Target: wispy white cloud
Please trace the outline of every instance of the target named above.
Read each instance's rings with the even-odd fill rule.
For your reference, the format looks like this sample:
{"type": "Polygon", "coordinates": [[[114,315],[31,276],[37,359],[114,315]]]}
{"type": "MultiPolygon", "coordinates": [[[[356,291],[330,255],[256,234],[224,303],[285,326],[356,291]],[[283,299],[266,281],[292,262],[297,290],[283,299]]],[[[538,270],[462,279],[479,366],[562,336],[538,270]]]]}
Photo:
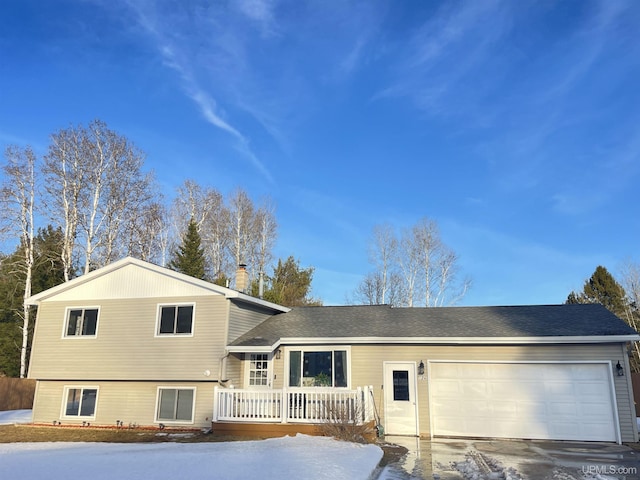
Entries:
{"type": "MultiPolygon", "coordinates": [[[[164,64],[179,75],[186,95],[196,104],[206,121],[215,127],[230,134],[236,141],[236,149],[246,157],[269,182],[273,183],[273,177],[262,161],[258,157],[252,149],[248,137],[237,128],[224,118],[224,113],[210,93],[205,88],[195,72],[194,65],[196,59],[189,43],[185,44],[182,37],[190,34],[183,29],[190,27],[181,22],[179,17],[165,18],[162,13],[156,11],[153,5],[141,2],[132,2],[128,4],[135,12],[139,23],[155,44],[164,64]]],[[[264,10],[256,14],[258,20],[266,21],[266,14],[264,10]]],[[[248,6],[245,10],[258,11],[248,6]]],[[[204,32],[193,32],[201,36],[204,32]]],[[[257,5],[262,2],[252,2],[257,5]]]]}
{"type": "MultiPolygon", "coordinates": [[[[509,30],[511,25],[508,6],[499,1],[469,2],[461,4],[444,4],[433,17],[427,19],[389,54],[397,57],[394,74],[389,85],[376,93],[372,98],[377,99],[393,97],[403,97],[411,99],[419,109],[439,114],[460,113],[464,109],[469,109],[475,107],[466,101],[472,92],[465,91],[468,86],[465,82],[479,70],[494,53],[493,48],[509,30]]],[[[482,81],[474,77],[476,89],[482,89],[482,81]]]]}
{"type": "Polygon", "coordinates": [[[275,34],[277,29],[276,26],[274,10],[276,6],[276,2],[271,0],[238,0],[232,3],[245,15],[258,24],[261,30],[264,35],[270,35],[275,34]]]}
{"type": "MultiPolygon", "coordinates": [[[[493,186],[513,194],[526,190],[546,199],[547,208],[563,215],[582,215],[600,207],[611,199],[620,185],[609,187],[607,179],[617,177],[612,169],[605,169],[601,164],[615,160],[624,163],[637,158],[637,149],[632,142],[611,136],[607,125],[599,125],[603,118],[616,117],[614,107],[605,99],[616,98],[616,84],[620,79],[638,74],[640,49],[630,33],[634,22],[628,19],[633,2],[591,1],[576,5],[574,14],[562,24],[549,26],[548,15],[559,15],[558,7],[526,2],[509,2],[493,1],[443,5],[387,55],[394,57],[394,69],[385,87],[376,93],[374,100],[404,99],[408,105],[427,114],[429,119],[450,125],[450,134],[473,139],[477,151],[486,161],[493,186]],[[584,191],[593,191],[596,183],[602,185],[600,193],[585,199],[584,191]],[[605,154],[598,153],[602,144],[610,146],[605,154]],[[581,131],[593,133],[582,137],[581,131]]],[[[620,114],[620,130],[629,130],[639,114],[620,114]]]]}

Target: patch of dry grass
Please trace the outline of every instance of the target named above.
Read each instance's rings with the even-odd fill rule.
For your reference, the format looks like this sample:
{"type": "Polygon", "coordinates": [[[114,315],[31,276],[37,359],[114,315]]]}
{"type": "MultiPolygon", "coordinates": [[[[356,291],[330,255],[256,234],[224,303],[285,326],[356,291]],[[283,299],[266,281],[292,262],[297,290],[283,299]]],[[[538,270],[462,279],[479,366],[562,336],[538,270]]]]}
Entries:
{"type": "MultiPolygon", "coordinates": [[[[50,426],[15,425],[0,425],[0,443],[29,442],[92,442],[125,443],[170,442],[215,442],[240,440],[239,438],[219,435],[206,434],[199,430],[195,431],[184,431],[166,429],[162,431],[156,430],[134,429],[123,428],[119,429],[109,428],[50,426]]],[[[242,440],[251,440],[251,438],[243,437],[242,440]]]]}

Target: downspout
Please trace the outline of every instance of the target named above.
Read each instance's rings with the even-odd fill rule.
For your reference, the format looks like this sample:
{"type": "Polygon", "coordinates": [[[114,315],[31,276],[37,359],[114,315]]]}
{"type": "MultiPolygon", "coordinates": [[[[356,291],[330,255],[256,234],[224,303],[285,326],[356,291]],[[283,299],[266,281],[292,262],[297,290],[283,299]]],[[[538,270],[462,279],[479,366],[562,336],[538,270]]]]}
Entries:
{"type": "Polygon", "coordinates": [[[229,381],[226,377],[227,369],[227,359],[231,353],[225,350],[225,354],[219,359],[219,363],[218,382],[222,387],[227,388],[224,384],[229,381]]]}

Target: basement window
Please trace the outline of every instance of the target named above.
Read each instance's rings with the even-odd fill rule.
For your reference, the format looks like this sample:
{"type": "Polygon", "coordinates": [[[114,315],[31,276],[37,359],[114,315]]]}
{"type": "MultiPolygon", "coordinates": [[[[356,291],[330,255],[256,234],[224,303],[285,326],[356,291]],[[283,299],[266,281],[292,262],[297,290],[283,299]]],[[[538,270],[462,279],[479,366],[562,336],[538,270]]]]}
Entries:
{"type": "Polygon", "coordinates": [[[160,422],[184,422],[193,423],[193,415],[195,395],[195,388],[158,388],[158,395],[157,412],[156,419],[160,422]]]}
{"type": "Polygon", "coordinates": [[[95,416],[95,412],[97,397],[97,388],[67,388],[65,397],[66,401],[64,413],[65,417],[84,417],[92,418],[95,416]]]}

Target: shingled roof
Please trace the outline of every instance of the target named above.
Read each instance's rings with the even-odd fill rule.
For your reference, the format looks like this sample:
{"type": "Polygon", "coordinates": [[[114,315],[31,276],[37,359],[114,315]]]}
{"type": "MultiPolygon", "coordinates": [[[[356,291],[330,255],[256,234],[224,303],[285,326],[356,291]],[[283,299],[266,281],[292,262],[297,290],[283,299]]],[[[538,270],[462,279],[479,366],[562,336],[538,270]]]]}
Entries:
{"type": "Polygon", "coordinates": [[[229,345],[231,351],[240,351],[247,347],[262,347],[273,346],[286,341],[311,343],[315,340],[327,341],[334,339],[343,343],[349,340],[355,343],[387,341],[391,343],[448,343],[471,343],[472,338],[474,343],[531,343],[562,342],[563,338],[569,343],[583,342],[588,343],[613,342],[640,340],[638,333],[601,305],[597,304],[473,307],[407,308],[395,308],[388,306],[341,306],[297,307],[286,313],[274,315],[229,345]]]}

